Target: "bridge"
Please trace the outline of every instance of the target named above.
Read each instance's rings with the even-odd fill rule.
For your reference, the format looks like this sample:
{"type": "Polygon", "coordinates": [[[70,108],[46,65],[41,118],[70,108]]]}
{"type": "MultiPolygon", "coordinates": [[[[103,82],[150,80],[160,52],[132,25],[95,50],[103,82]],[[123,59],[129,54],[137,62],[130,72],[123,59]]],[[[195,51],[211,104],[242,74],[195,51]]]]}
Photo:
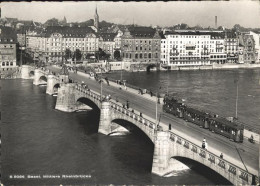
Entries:
{"type": "MultiPolygon", "coordinates": [[[[127,88],[128,90],[120,89],[116,83],[110,82],[109,86],[104,83],[100,84],[94,80],[88,75],[81,72],[75,73],[69,73],[64,67],[61,71],[59,68],[51,67],[47,69],[34,69],[34,84],[38,85],[43,83],[47,84],[46,93],[51,94],[55,94],[55,87],[59,87],[57,93],[56,109],[65,112],[73,112],[79,109],[82,105],[81,100],[86,99],[89,106],[98,108],[100,111],[100,118],[98,132],[107,135],[122,131],[121,121],[126,121],[130,126],[133,125],[142,131],[143,134],[153,142],[154,146],[152,173],[162,176],[172,171],[182,169],[183,164],[175,159],[177,157],[182,157],[190,159],[200,163],[213,170],[228,180],[235,185],[250,185],[256,182],[256,176],[258,176],[258,146],[245,141],[241,144],[230,141],[222,136],[218,136],[188,123],[178,118],[168,115],[162,116],[160,122],[160,127],[158,127],[158,123],[155,117],[155,112],[156,98],[138,94],[137,91],[127,88]],[[210,147],[206,150],[201,148],[201,142],[204,136],[206,137],[210,147]],[[131,99],[131,108],[126,108],[124,103],[126,99],[131,99]],[[221,151],[225,154],[223,159],[219,157],[221,151]],[[170,131],[167,123],[172,123],[172,128],[170,131]],[[83,81],[87,84],[87,86],[77,82],[83,81]],[[100,92],[100,86],[102,86],[102,96],[100,92]],[[112,95],[111,99],[104,95],[112,95]],[[75,83],[70,83],[69,77],[75,83]]],[[[22,72],[30,73],[32,70],[22,70],[22,72]]],[[[158,111],[161,112],[161,105],[158,105],[158,111]]],[[[131,127],[122,126],[131,131],[131,127]]]]}

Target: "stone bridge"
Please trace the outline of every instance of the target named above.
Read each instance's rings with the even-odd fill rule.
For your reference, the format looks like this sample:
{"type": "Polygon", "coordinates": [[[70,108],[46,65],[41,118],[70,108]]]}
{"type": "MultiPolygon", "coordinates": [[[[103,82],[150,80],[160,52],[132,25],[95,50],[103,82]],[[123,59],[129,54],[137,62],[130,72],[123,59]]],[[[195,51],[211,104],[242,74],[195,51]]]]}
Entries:
{"type": "Polygon", "coordinates": [[[141,130],[145,136],[146,136],[154,143],[154,153],[153,158],[152,173],[162,176],[172,171],[177,170],[183,166],[183,164],[175,159],[175,157],[182,157],[190,159],[200,163],[213,170],[228,180],[235,185],[251,185],[254,181],[255,177],[247,171],[221,158],[215,154],[202,148],[199,146],[170,130],[164,131],[157,127],[155,122],[143,117],[129,109],[123,107],[121,103],[111,99],[108,99],[96,92],[83,85],[69,82],[68,72],[64,68],[60,74],[54,75],[52,72],[41,69],[35,69],[34,78],[34,84],[39,86],[44,80],[40,78],[45,76],[47,86],[46,93],[50,94],[54,94],[55,85],[59,84],[57,99],[55,109],[66,112],[73,112],[79,109],[82,104],[81,100],[83,99],[87,100],[87,104],[92,107],[97,107],[100,111],[100,119],[98,132],[107,135],[117,131],[121,131],[122,127],[117,121],[122,120],[126,121],[141,130]]]}
{"type": "Polygon", "coordinates": [[[251,185],[253,180],[253,175],[246,171],[210,152],[176,134],[172,131],[162,131],[157,128],[155,123],[135,113],[128,109],[123,107],[121,103],[111,100],[105,99],[103,95],[102,100],[100,94],[89,89],[79,84],[72,83],[68,84],[63,83],[58,90],[58,95],[55,109],[67,112],[72,112],[78,110],[78,101],[83,98],[88,99],[90,102],[95,104],[100,110],[100,119],[98,132],[108,135],[120,129],[119,125],[114,123],[114,121],[119,119],[129,122],[139,128],[154,144],[154,153],[153,158],[152,173],[162,176],[182,166],[182,164],[174,159],[176,157],[183,157],[191,159],[204,165],[221,175],[235,185],[251,185]]]}

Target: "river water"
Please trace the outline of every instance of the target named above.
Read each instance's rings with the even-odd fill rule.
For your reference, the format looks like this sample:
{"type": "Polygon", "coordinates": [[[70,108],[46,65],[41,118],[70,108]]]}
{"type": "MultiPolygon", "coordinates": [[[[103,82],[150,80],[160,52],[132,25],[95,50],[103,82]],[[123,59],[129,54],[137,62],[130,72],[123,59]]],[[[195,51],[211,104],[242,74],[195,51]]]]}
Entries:
{"type": "Polygon", "coordinates": [[[228,184],[228,182],[208,169],[202,166],[184,159],[183,161],[192,169],[179,173],[175,174],[171,177],[160,177],[151,173],[154,145],[146,138],[138,134],[133,134],[122,136],[107,136],[97,133],[99,118],[99,110],[93,110],[89,112],[71,113],[66,113],[58,111],[54,109],[56,98],[45,94],[46,87],[34,86],[31,80],[2,80],[2,91],[1,95],[2,101],[2,117],[1,136],[2,140],[1,153],[1,168],[2,182],[5,185],[11,185],[70,184],[159,184],[167,185],[178,184],[228,184]],[[44,175],[60,176],[65,175],[85,175],[85,178],[76,179],[70,178],[43,178],[44,175]],[[40,178],[26,178],[29,176],[40,176],[40,178]],[[14,178],[15,175],[25,176],[23,178],[14,178]]]}
{"type": "MultiPolygon", "coordinates": [[[[177,97],[185,100],[185,103],[201,109],[212,112],[225,117],[236,116],[236,109],[237,81],[238,83],[238,94],[237,115],[239,120],[254,129],[260,132],[260,68],[256,69],[242,69],[220,70],[175,71],[163,72],[140,72],[136,73],[124,72],[122,75],[122,79],[127,81],[130,84],[150,90],[154,92],[166,93],[168,88],[169,94],[173,94],[177,97]]],[[[121,72],[106,75],[114,79],[121,79],[121,72]]]]}
{"type": "MultiPolygon", "coordinates": [[[[32,80],[2,80],[1,100],[2,116],[1,136],[2,140],[1,153],[1,166],[2,182],[6,185],[14,184],[18,185],[61,184],[158,184],[163,185],[182,184],[194,184],[198,185],[207,184],[228,184],[228,182],[207,168],[185,159],[180,159],[189,166],[189,170],[175,174],[171,177],[160,177],[151,173],[154,146],[148,139],[138,133],[122,136],[107,136],[97,133],[100,114],[98,108],[88,112],[72,113],[66,113],[54,110],[56,98],[45,94],[46,87],[33,86],[32,80]],[[85,175],[92,177],[78,178],[43,178],[44,175],[60,176],[65,175],[85,175]],[[25,178],[9,178],[15,175],[21,175],[25,178]],[[40,176],[40,178],[26,178],[27,176],[40,176]]],[[[220,114],[227,115],[234,114],[236,87],[233,82],[235,78],[239,78],[239,118],[251,125],[259,128],[260,104],[260,88],[259,81],[260,69],[256,70],[201,71],[176,72],[124,73],[123,78],[135,85],[149,89],[153,87],[161,87],[160,91],[165,92],[169,82],[169,92],[173,93],[200,107],[211,109],[220,114]]],[[[120,73],[108,75],[119,79],[120,73]]]]}

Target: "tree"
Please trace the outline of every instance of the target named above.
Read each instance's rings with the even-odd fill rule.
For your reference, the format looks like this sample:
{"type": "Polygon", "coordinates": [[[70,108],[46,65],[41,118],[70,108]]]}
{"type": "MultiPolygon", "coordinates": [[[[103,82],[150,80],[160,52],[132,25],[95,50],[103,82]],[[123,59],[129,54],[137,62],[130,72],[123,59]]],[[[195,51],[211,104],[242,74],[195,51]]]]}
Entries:
{"type": "Polygon", "coordinates": [[[74,53],[74,57],[73,55],[74,59],[76,59],[76,61],[80,60],[82,56],[82,54],[80,50],[78,49],[76,49],[74,53]]]}
{"type": "Polygon", "coordinates": [[[58,26],[59,24],[59,20],[55,18],[54,18],[47,20],[44,24],[47,26],[58,26]]]}
{"type": "Polygon", "coordinates": [[[181,23],[180,28],[181,29],[187,29],[188,27],[188,25],[184,23],[181,23]]]}
{"type": "Polygon", "coordinates": [[[118,50],[117,49],[114,53],[114,57],[115,59],[119,59],[120,57],[120,51],[118,50]]]}
{"type": "Polygon", "coordinates": [[[67,48],[65,51],[65,56],[64,56],[66,60],[72,57],[72,53],[70,49],[67,48]]]}

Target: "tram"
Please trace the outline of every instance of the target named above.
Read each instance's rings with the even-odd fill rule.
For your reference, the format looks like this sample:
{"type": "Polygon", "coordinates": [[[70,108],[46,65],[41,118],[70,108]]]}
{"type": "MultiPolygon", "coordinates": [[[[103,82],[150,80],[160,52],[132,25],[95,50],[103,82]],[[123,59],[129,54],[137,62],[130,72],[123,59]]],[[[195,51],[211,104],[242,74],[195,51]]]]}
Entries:
{"type": "Polygon", "coordinates": [[[177,117],[182,118],[186,121],[193,123],[197,125],[202,128],[208,129],[213,132],[220,135],[224,136],[236,142],[243,142],[243,140],[244,126],[241,124],[236,120],[232,118],[226,119],[228,118],[219,117],[218,115],[210,113],[197,109],[191,107],[184,104],[180,101],[177,100],[177,99],[170,95],[166,95],[164,98],[163,103],[164,101],[163,110],[164,112],[169,113],[177,117]]]}

